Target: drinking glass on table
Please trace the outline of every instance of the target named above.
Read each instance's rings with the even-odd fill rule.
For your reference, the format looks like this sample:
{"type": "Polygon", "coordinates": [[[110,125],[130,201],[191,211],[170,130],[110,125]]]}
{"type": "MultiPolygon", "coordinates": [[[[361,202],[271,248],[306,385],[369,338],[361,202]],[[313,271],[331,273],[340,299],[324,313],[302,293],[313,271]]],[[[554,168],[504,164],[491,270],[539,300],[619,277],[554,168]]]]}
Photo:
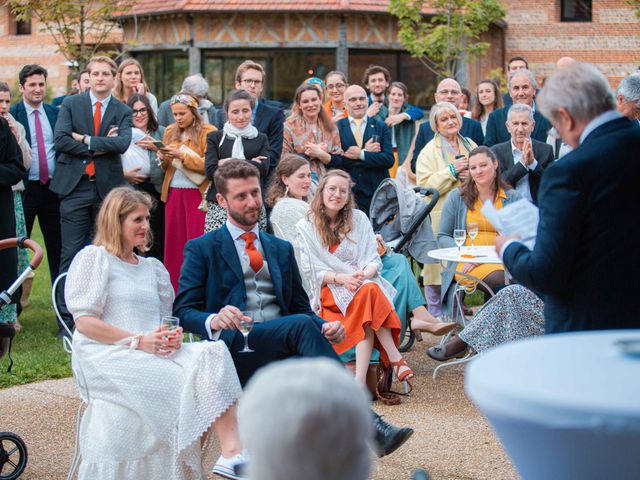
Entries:
{"type": "Polygon", "coordinates": [[[471,244],[472,242],[471,249],[473,252],[474,248],[474,241],[479,231],[479,224],[476,222],[468,222],[467,225],[467,232],[469,236],[471,239],[471,244]]]}
{"type": "Polygon", "coordinates": [[[244,338],[244,348],[238,352],[241,353],[247,353],[254,352],[254,350],[250,349],[248,345],[248,337],[253,327],[254,320],[254,316],[253,312],[249,311],[243,311],[242,313],[243,317],[240,322],[240,331],[244,338]]]}
{"type": "Polygon", "coordinates": [[[461,254],[461,246],[465,243],[466,239],[466,231],[463,229],[455,229],[453,235],[454,240],[456,244],[458,247],[458,256],[462,255],[461,254]]]}

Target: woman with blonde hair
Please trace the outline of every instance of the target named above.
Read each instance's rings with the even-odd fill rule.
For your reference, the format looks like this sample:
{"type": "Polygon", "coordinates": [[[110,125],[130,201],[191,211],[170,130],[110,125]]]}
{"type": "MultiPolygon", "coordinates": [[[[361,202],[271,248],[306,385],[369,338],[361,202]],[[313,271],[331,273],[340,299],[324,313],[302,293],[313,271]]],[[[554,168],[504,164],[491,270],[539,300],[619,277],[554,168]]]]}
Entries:
{"type": "Polygon", "coordinates": [[[77,327],[73,337],[73,367],[81,372],[91,396],[91,406],[84,414],[80,430],[81,460],[78,479],[119,480],[149,478],[185,479],[196,480],[203,478],[202,455],[210,446],[208,432],[213,429],[220,443],[222,452],[214,468],[215,473],[233,471],[234,465],[245,462],[237,430],[236,404],[241,389],[231,356],[223,342],[182,343],[182,327],[170,323],[174,296],[168,273],[159,260],[136,253],[148,250],[152,241],[149,219],[154,200],[147,194],[129,187],[117,187],[105,197],[98,215],[94,243],[82,249],[71,263],[65,285],[65,299],[77,327]]]}
{"type": "Polygon", "coordinates": [[[302,84],[296,91],[291,115],[285,120],[282,156],[291,153],[295,153],[309,160],[311,166],[313,181],[311,194],[315,191],[315,187],[326,170],[329,163],[336,157],[342,155],[341,143],[338,131],[330,116],[326,112],[323,107],[321,94],[317,86],[309,84],[302,84]]]}
{"type": "Polygon", "coordinates": [[[158,111],[158,104],[157,99],[153,94],[149,92],[149,88],[144,79],[144,72],[140,63],[135,58],[127,58],[121,62],[117,69],[116,78],[116,82],[113,91],[114,96],[123,103],[127,104],[129,97],[134,94],[137,93],[147,96],[155,115],[158,111]]]}
{"type": "MultiPolygon", "coordinates": [[[[438,201],[431,212],[431,221],[434,232],[438,231],[441,213],[448,194],[453,189],[458,186],[469,176],[468,167],[468,154],[477,146],[472,140],[461,135],[462,118],[458,110],[453,104],[446,102],[438,102],[431,110],[429,119],[430,125],[435,134],[432,140],[419,153],[416,164],[416,182],[418,186],[437,189],[440,194],[438,201]]],[[[442,269],[439,264],[425,264],[423,271],[423,275],[426,297],[432,315],[438,316],[442,315],[441,284],[441,275],[442,269]]]]}
{"type": "Polygon", "coordinates": [[[209,182],[205,175],[205,153],[208,134],[216,130],[214,126],[204,124],[202,118],[198,113],[198,100],[189,93],[182,92],[173,96],[169,102],[176,122],[166,128],[162,147],[157,154],[162,163],[162,167],[165,173],[161,194],[161,200],[166,203],[165,214],[165,237],[164,262],[170,274],[173,286],[176,290],[183,258],[183,249],[187,241],[203,234],[205,226],[205,213],[199,209],[209,182]]]}
{"type": "Polygon", "coordinates": [[[399,381],[408,381],[415,375],[397,349],[401,322],[393,307],[393,299],[396,294],[394,287],[380,275],[382,264],[378,253],[376,240],[370,223],[363,211],[356,210],[351,177],[343,170],[330,170],[320,181],[308,215],[297,223],[300,238],[296,240],[301,246],[301,271],[310,280],[312,308],[326,321],[342,321],[346,334],[345,340],[334,347],[339,355],[354,347],[356,358],[356,380],[365,386],[367,372],[374,346],[379,350],[383,363],[392,366],[399,381]]]}

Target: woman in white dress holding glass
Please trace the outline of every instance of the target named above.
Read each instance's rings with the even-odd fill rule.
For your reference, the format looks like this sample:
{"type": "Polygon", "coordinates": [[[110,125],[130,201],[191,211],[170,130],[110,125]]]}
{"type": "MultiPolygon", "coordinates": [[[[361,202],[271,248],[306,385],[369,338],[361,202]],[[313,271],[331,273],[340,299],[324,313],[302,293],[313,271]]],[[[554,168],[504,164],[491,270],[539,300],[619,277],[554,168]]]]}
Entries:
{"type": "Polygon", "coordinates": [[[113,189],[105,199],[99,213],[95,241],[78,253],[70,267],[65,287],[65,299],[77,325],[73,338],[73,367],[82,374],[88,388],[91,403],[84,415],[80,429],[81,463],[79,473],[80,479],[203,479],[202,454],[208,445],[209,433],[212,428],[220,442],[222,453],[213,470],[229,478],[241,478],[234,474],[234,466],[245,461],[237,433],[236,402],[241,390],[232,360],[223,341],[182,344],[182,327],[171,329],[161,323],[162,318],[171,315],[174,294],[167,271],[157,259],[138,256],[134,250],[147,250],[150,244],[149,212],[153,201],[148,194],[125,187],[113,189]]]}

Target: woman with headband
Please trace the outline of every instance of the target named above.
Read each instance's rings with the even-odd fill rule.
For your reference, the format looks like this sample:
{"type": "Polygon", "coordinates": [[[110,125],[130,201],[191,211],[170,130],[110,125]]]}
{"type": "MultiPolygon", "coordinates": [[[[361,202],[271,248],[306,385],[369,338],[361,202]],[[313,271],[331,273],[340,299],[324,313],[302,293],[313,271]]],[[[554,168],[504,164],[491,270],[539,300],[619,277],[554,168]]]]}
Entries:
{"type": "Polygon", "coordinates": [[[202,196],[209,183],[204,173],[206,142],[207,134],[217,129],[213,126],[204,124],[198,112],[198,100],[189,93],[181,92],[171,98],[170,103],[175,123],[167,127],[158,154],[165,175],[160,199],[166,203],[165,214],[165,236],[164,263],[169,273],[173,287],[177,291],[179,274],[183,259],[183,251],[186,241],[204,234],[205,213],[198,208],[202,201],[202,196]]]}

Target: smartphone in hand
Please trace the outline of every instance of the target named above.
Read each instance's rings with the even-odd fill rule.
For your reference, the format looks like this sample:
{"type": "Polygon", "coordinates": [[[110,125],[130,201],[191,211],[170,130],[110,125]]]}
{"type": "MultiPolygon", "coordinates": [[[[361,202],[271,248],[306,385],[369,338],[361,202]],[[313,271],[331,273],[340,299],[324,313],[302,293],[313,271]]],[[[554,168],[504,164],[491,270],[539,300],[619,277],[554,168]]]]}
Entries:
{"type": "Polygon", "coordinates": [[[161,149],[165,148],[165,145],[160,141],[154,141],[153,143],[157,148],[161,149]]]}

